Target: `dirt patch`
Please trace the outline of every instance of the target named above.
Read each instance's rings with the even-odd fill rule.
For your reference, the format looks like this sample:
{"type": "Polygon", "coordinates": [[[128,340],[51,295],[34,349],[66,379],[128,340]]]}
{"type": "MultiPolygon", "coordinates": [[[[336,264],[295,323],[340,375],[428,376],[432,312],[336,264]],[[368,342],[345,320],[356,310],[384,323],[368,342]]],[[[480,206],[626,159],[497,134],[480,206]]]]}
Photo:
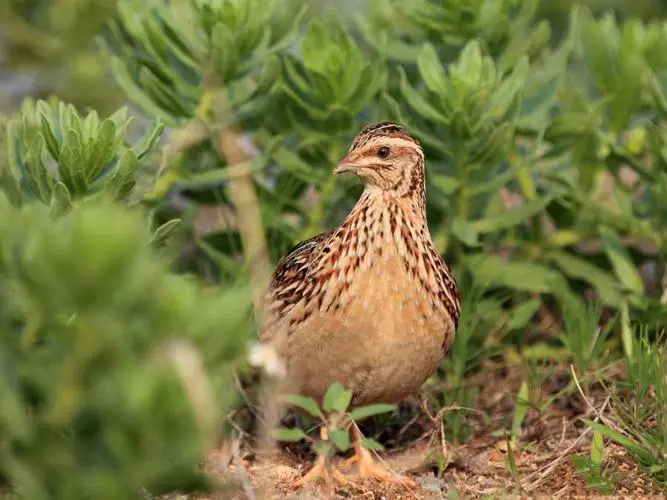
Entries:
{"type": "MultiPolygon", "coordinates": [[[[267,457],[260,459],[256,457],[249,440],[237,441],[211,455],[206,468],[212,475],[224,481],[234,481],[239,489],[236,493],[229,492],[190,498],[233,499],[261,498],[300,499],[419,499],[442,498],[457,494],[460,499],[504,496],[520,497],[601,498],[605,496],[586,484],[586,477],[577,471],[571,456],[590,454],[592,434],[579,417],[595,418],[593,412],[576,393],[557,399],[542,412],[529,408],[516,444],[512,448],[518,476],[513,476],[509,464],[508,435],[516,405],[516,395],[523,380],[521,374],[501,367],[490,365],[469,382],[480,386],[480,393],[466,423],[471,427],[472,437],[463,445],[455,446],[447,442],[441,417],[435,418],[417,398],[401,406],[399,421],[389,429],[365,429],[385,444],[387,451],[378,455],[387,468],[399,474],[411,476],[419,485],[414,490],[401,485],[380,483],[374,480],[361,481],[354,473],[354,468],[344,464],[344,456],[335,457],[332,463],[356,484],[352,486],[328,488],[324,485],[311,485],[295,491],[291,484],[312,466],[314,455],[305,444],[282,446],[267,457]]],[[[622,448],[607,442],[605,446],[604,471],[615,498],[665,498],[666,492],[629,458],[622,448]]],[[[566,374],[555,373],[544,385],[544,399],[562,390],[569,383],[566,374]]],[[[593,388],[589,400],[601,407],[605,402],[605,392],[593,388]]]]}

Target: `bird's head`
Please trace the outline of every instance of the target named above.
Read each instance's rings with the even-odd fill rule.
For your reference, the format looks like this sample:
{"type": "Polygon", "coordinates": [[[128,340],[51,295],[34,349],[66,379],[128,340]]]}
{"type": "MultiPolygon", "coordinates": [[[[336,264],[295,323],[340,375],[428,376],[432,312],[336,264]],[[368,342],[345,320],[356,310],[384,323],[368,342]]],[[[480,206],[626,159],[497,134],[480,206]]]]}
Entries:
{"type": "Polygon", "coordinates": [[[423,194],[424,176],[424,153],[418,142],[408,134],[404,128],[394,122],[384,122],[366,127],[358,134],[348,152],[340,161],[333,173],[337,174],[348,172],[353,172],[359,176],[367,186],[373,186],[386,191],[394,191],[398,194],[403,196],[415,193],[423,194]]]}

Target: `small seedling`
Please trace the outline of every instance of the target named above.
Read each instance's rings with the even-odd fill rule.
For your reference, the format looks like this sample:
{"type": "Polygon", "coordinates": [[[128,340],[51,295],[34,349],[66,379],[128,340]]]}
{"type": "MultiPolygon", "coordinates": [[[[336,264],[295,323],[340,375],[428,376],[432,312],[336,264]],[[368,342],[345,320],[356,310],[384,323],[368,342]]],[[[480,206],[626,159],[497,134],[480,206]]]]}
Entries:
{"type": "MultiPolygon", "coordinates": [[[[387,404],[376,404],[359,407],[349,410],[352,397],[352,391],[344,388],[340,383],[334,383],[328,389],[324,396],[321,409],[314,399],[300,395],[286,395],[281,398],[283,402],[296,407],[320,422],[321,430],[320,439],[315,439],[299,428],[278,428],[273,431],[273,437],[279,441],[292,442],[303,440],[307,441],[318,455],[329,457],[333,456],[336,452],[344,452],[349,449],[350,443],[348,429],[358,421],[376,415],[393,411],[396,406],[387,404]]],[[[367,438],[361,441],[361,446],[370,450],[382,450],[383,446],[375,440],[367,438]]]]}
{"type": "Polygon", "coordinates": [[[524,490],[521,482],[517,464],[513,448],[512,442],[508,440],[503,442],[506,444],[506,453],[503,453],[504,460],[507,467],[511,475],[516,488],[519,494],[523,494],[524,490]]]}
{"type": "Polygon", "coordinates": [[[609,472],[603,467],[604,449],[604,442],[602,433],[596,430],[593,434],[590,456],[577,455],[570,457],[575,466],[577,473],[583,477],[587,487],[605,495],[613,494],[614,489],[614,481],[609,472]]]}

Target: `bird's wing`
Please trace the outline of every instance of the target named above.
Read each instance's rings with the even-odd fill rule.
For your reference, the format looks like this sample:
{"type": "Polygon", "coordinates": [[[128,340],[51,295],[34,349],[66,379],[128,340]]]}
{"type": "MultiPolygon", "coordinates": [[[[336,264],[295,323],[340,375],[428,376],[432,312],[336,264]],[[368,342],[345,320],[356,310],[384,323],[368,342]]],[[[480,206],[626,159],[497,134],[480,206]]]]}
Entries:
{"type": "Polygon", "coordinates": [[[267,316],[259,335],[260,340],[264,342],[269,341],[276,323],[288,313],[302,298],[318,261],[317,257],[333,234],[335,230],[331,230],[304,241],[295,246],[292,250],[279,261],[272,275],[267,296],[267,316]]]}

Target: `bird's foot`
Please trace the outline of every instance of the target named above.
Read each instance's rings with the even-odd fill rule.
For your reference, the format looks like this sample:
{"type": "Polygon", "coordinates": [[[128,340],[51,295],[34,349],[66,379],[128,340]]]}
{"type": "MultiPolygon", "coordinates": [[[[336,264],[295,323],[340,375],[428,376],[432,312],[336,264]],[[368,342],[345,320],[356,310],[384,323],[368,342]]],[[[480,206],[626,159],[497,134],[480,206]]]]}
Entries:
{"type": "Polygon", "coordinates": [[[417,486],[416,482],[410,478],[406,477],[400,477],[391,473],[376,463],[368,449],[359,446],[356,450],[353,456],[346,460],[347,464],[357,463],[360,477],[365,478],[374,478],[380,481],[402,484],[406,486],[413,487],[417,486]]]}
{"type": "Polygon", "coordinates": [[[354,486],[354,484],[349,480],[338,470],[334,467],[327,464],[326,456],[318,456],[317,460],[312,469],[294,483],[292,487],[298,488],[318,479],[323,480],[327,484],[331,484],[332,479],[336,483],[342,486],[354,486]]]}

